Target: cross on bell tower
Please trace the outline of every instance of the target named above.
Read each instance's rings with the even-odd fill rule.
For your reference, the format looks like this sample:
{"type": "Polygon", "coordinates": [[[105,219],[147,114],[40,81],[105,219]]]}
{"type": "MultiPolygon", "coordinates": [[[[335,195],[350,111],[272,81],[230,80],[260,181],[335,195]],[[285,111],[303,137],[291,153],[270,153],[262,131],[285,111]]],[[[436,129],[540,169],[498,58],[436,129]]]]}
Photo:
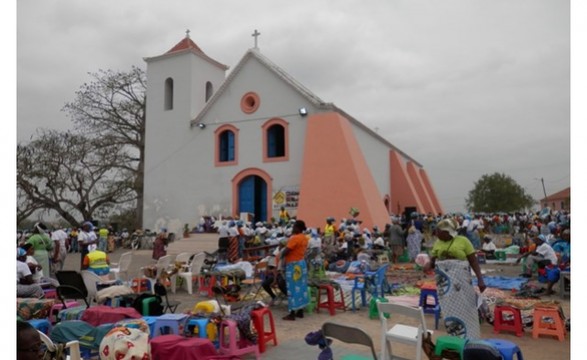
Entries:
{"type": "Polygon", "coordinates": [[[256,30],[258,29],[255,29],[253,34],[251,36],[255,37],[254,38],[254,48],[257,49],[258,49],[258,36],[259,36],[262,34],[256,30]]]}

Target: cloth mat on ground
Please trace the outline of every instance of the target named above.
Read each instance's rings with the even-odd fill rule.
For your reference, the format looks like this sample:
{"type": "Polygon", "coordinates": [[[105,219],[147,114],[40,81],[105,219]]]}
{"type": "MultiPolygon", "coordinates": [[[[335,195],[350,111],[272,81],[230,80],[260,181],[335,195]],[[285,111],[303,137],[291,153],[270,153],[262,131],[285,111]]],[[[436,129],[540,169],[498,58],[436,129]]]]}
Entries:
{"type": "MultiPolygon", "coordinates": [[[[485,276],[483,276],[483,281],[484,279],[485,285],[489,288],[494,288],[506,290],[513,290],[511,289],[520,290],[527,282],[528,284],[529,279],[521,277],[485,276]]],[[[472,281],[474,286],[477,286],[477,279],[474,277],[472,281]]]]}

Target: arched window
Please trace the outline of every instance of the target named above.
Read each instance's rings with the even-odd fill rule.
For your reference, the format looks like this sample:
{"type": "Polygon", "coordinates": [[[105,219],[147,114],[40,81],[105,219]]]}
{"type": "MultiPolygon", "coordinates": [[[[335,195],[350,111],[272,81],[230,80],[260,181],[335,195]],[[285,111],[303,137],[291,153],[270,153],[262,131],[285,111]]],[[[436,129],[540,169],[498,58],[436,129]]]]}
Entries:
{"type": "Polygon", "coordinates": [[[219,161],[221,162],[234,161],[235,155],[235,137],[234,133],[230,130],[224,130],[219,136],[219,161]]]}
{"type": "Polygon", "coordinates": [[[283,125],[276,124],[269,127],[267,131],[267,145],[268,143],[267,152],[267,157],[271,158],[278,157],[283,157],[285,154],[285,131],[283,125]]]}
{"type": "Polygon", "coordinates": [[[288,147],[288,123],[282,119],[271,119],[264,123],[262,127],[263,131],[263,158],[264,162],[279,161],[285,161],[289,160],[288,147]]]}
{"type": "Polygon", "coordinates": [[[209,81],[207,82],[206,83],[206,87],[205,91],[206,95],[205,96],[205,100],[206,102],[210,99],[213,94],[213,86],[211,82],[209,81]]]}
{"type": "Polygon", "coordinates": [[[238,128],[230,124],[226,124],[219,127],[215,130],[215,157],[214,161],[216,167],[238,165],[238,128]]]}
{"type": "Polygon", "coordinates": [[[173,80],[172,78],[167,78],[165,81],[165,90],[164,109],[167,110],[172,110],[173,108],[173,93],[174,89],[173,80]]]}

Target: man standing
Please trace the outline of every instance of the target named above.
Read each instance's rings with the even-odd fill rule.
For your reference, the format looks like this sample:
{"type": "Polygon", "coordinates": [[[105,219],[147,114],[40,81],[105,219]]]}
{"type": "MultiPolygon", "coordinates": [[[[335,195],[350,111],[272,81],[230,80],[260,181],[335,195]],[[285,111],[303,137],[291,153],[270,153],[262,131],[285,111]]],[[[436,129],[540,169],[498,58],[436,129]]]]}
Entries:
{"type": "Polygon", "coordinates": [[[102,278],[102,280],[107,281],[109,280],[108,276],[110,271],[110,263],[108,255],[105,252],[98,249],[95,244],[93,244],[88,246],[89,253],[84,257],[82,266],[82,270],[88,270],[94,273],[102,278]]]}
{"type": "Polygon", "coordinates": [[[51,238],[54,243],[53,249],[54,248],[52,257],[49,258],[52,260],[50,268],[51,277],[55,277],[55,273],[63,269],[64,262],[67,254],[66,243],[68,236],[66,232],[63,229],[59,228],[51,234],[51,238]]]}
{"type": "Polygon", "coordinates": [[[395,216],[392,220],[392,224],[389,230],[389,243],[391,247],[392,251],[392,261],[394,264],[398,263],[398,260],[401,255],[403,255],[404,249],[404,232],[400,224],[400,219],[395,216]]]}
{"type": "Polygon", "coordinates": [[[82,224],[81,230],[78,235],[78,243],[81,256],[80,267],[83,263],[85,257],[88,253],[88,245],[97,244],[97,236],[93,230],[94,228],[93,224],[89,221],[87,221],[82,224]]]}

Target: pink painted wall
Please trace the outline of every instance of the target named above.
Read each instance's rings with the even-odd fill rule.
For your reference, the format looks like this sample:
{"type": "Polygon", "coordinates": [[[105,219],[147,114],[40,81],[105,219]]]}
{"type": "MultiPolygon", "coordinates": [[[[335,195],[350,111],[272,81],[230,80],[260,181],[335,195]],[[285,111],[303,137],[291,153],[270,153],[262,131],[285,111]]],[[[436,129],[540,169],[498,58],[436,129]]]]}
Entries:
{"type": "Polygon", "coordinates": [[[433,187],[432,186],[426,171],[422,168],[421,167],[419,171],[420,173],[420,178],[421,178],[424,185],[425,186],[434,206],[435,212],[435,214],[441,213],[444,214],[444,211],[433,187]]]}
{"type": "Polygon", "coordinates": [[[412,161],[408,161],[406,165],[409,176],[421,202],[424,208],[418,210],[419,212],[426,213],[431,212],[435,212],[431,201],[428,196],[426,189],[423,184],[420,178],[416,167],[412,161]]]}
{"type": "Polygon", "coordinates": [[[390,177],[391,209],[393,213],[398,214],[402,213],[406,207],[416,207],[420,213],[424,207],[421,202],[416,189],[411,180],[403,160],[397,152],[393,150],[390,150],[390,177]],[[398,213],[398,202],[400,208],[398,213]]]}
{"type": "Polygon", "coordinates": [[[356,218],[363,221],[362,226],[370,228],[377,224],[381,229],[389,220],[387,211],[374,179],[368,167],[360,147],[354,135],[351,125],[347,119],[335,112],[314,114],[308,117],[305,138],[303,161],[300,189],[300,200],[298,206],[298,218],[304,220],[309,227],[324,227],[326,217],[331,216],[335,217],[337,222],[342,218],[351,218],[348,212],[351,207],[359,208],[360,215],[356,218]]]}

